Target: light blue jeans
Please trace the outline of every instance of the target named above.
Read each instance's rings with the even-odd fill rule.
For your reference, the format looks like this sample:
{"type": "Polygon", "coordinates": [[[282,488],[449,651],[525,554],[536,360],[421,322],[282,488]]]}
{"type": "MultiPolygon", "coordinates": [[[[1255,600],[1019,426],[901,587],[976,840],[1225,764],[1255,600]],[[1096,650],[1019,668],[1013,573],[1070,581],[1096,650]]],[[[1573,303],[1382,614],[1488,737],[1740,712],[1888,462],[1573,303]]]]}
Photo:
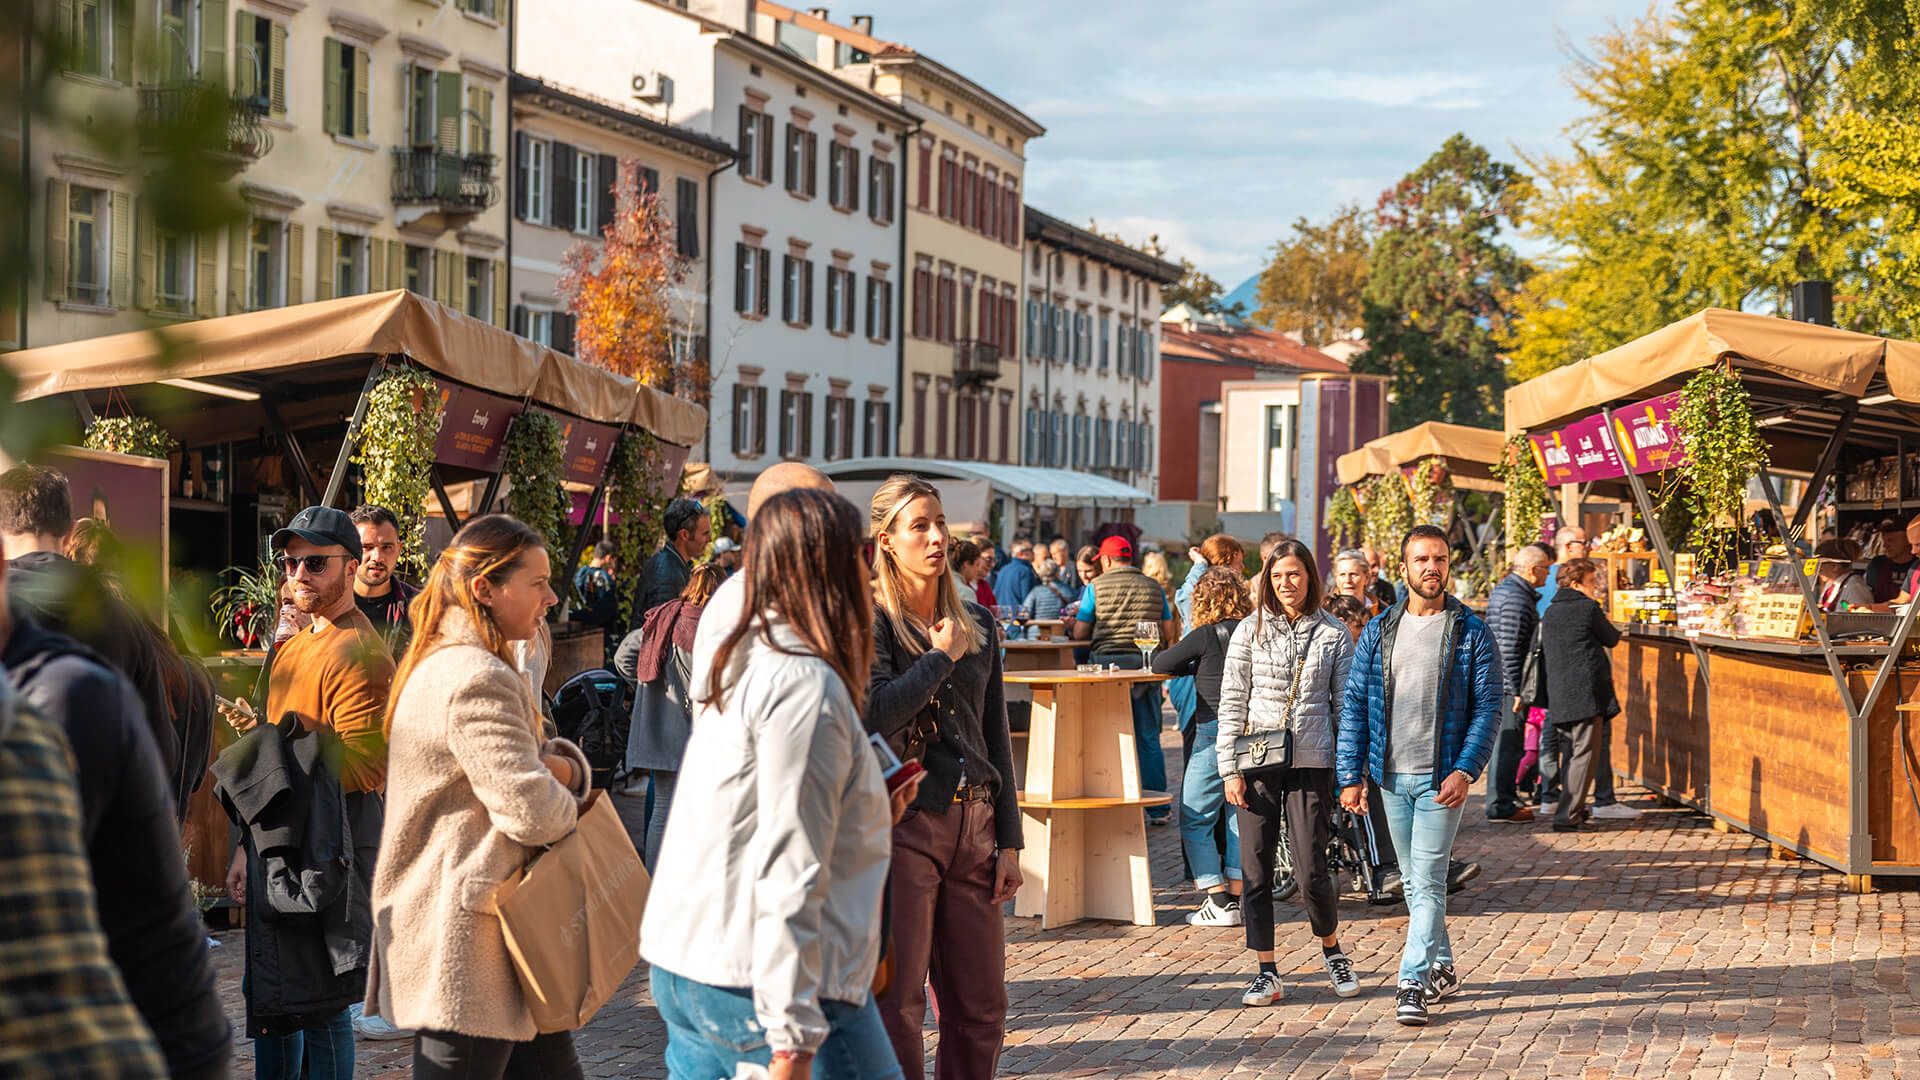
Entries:
{"type": "Polygon", "coordinates": [[[1217,735],[1218,719],[1198,724],[1191,756],[1186,763],[1181,792],[1180,832],[1185,855],[1197,889],[1204,891],[1241,878],[1238,815],[1227,810],[1224,798],[1224,783],[1217,769],[1217,735]],[[1224,813],[1227,824],[1227,840],[1224,861],[1214,839],[1215,826],[1224,813]]]}
{"type": "Polygon", "coordinates": [[[1464,807],[1443,808],[1437,801],[1438,788],[1430,773],[1391,773],[1379,789],[1400,868],[1409,914],[1408,935],[1397,978],[1425,982],[1432,965],[1453,965],[1453,952],[1445,924],[1448,867],[1452,845],[1464,807]]]}
{"type": "Polygon", "coordinates": [[[256,1077],[260,1080],[300,1080],[303,1076],[312,1080],[352,1080],[355,1070],[355,1043],[349,1010],[343,1009],[319,1025],[277,1037],[270,1036],[255,1038],[256,1077]]]}
{"type": "MultiPolygon", "coordinates": [[[[668,1032],[666,1060],[670,1080],[729,1080],[742,1062],[768,1066],[772,1051],[757,1020],[751,990],[704,985],[655,966],[651,972],[651,990],[668,1032]]],[[[814,1058],[811,1075],[819,1080],[903,1080],[903,1074],[873,998],[857,1004],[827,1000],[821,1002],[830,1032],[814,1058]]]]}

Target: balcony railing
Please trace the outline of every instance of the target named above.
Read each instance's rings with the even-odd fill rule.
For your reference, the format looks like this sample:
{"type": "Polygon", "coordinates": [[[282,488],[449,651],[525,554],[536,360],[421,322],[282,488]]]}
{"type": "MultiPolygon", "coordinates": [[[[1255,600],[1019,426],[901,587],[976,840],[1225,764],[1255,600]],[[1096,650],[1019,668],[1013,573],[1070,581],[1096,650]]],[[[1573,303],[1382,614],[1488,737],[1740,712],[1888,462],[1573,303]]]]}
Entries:
{"type": "Polygon", "coordinates": [[[263,122],[268,114],[268,103],[263,97],[230,95],[217,88],[199,82],[183,81],[141,87],[138,128],[143,146],[153,148],[172,145],[191,134],[198,125],[208,122],[209,114],[217,110],[224,112],[225,144],[219,150],[245,160],[257,160],[269,152],[273,144],[272,135],[263,122]]]}
{"type": "Polygon", "coordinates": [[[981,383],[997,381],[1001,374],[1001,352],[998,345],[982,341],[961,339],[954,342],[954,378],[961,383],[981,383]]]}
{"type": "Polygon", "coordinates": [[[493,206],[500,199],[500,190],[494,175],[497,158],[489,154],[451,154],[429,149],[395,148],[391,198],[397,204],[435,204],[445,211],[476,213],[493,206]]]}

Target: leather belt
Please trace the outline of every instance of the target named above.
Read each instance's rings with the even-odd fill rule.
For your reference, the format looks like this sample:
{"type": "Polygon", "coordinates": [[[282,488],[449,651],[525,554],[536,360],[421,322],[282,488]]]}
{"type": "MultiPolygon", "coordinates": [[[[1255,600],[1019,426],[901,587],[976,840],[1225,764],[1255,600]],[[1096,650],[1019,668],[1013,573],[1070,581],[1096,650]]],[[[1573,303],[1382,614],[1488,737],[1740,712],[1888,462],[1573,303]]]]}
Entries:
{"type": "Polygon", "coordinates": [[[985,785],[970,785],[956,788],[954,795],[954,803],[981,802],[991,802],[993,795],[992,787],[985,785]]]}

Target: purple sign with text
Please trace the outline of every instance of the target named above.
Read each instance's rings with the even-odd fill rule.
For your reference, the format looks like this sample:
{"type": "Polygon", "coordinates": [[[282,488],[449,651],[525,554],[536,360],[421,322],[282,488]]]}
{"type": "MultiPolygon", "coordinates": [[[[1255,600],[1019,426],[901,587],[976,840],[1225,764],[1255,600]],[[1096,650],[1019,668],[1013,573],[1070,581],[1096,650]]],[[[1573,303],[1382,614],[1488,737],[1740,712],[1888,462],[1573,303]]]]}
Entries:
{"type": "Polygon", "coordinates": [[[1528,436],[1537,462],[1549,486],[1623,478],[1629,467],[1639,475],[1658,472],[1683,462],[1685,454],[1678,433],[1668,419],[1679,399],[1676,392],[1621,408],[1613,413],[1613,431],[1609,433],[1603,414],[1585,418],[1557,430],[1528,436]]]}

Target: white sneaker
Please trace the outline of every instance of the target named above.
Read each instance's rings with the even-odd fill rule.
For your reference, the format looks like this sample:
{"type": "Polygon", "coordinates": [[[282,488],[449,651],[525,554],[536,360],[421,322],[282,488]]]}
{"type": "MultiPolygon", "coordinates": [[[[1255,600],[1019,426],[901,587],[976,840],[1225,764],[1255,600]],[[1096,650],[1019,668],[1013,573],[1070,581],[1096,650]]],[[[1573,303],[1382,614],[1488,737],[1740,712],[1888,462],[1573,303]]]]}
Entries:
{"type": "Polygon", "coordinates": [[[414,1032],[398,1028],[383,1017],[362,1015],[354,1019],[353,1026],[356,1032],[361,1038],[371,1041],[387,1041],[413,1038],[414,1032]]]}
{"type": "Polygon", "coordinates": [[[1360,992],[1360,986],[1355,975],[1351,961],[1342,951],[1334,954],[1323,954],[1323,961],[1337,996],[1344,998],[1352,997],[1360,992]]]}
{"type": "Polygon", "coordinates": [[[1233,927],[1243,925],[1243,915],[1239,904],[1236,900],[1223,904],[1218,901],[1212,892],[1205,897],[1201,906],[1187,916],[1188,925],[1215,927],[1233,927]]]}
{"type": "Polygon", "coordinates": [[[1606,805],[1597,805],[1590,808],[1592,817],[1601,819],[1624,820],[1640,817],[1640,811],[1624,804],[1615,803],[1606,805]]]}
{"type": "Polygon", "coordinates": [[[1279,977],[1275,974],[1262,971],[1257,974],[1241,998],[1244,1007],[1270,1006],[1282,1000],[1284,996],[1284,985],[1279,977]]]}

